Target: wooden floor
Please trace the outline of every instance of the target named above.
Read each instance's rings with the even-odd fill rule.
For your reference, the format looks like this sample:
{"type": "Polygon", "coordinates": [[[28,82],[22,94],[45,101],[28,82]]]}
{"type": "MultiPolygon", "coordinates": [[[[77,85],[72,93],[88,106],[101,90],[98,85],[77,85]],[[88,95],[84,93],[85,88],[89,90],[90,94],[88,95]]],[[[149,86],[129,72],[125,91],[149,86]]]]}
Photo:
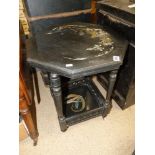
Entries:
{"type": "MultiPolygon", "coordinates": [[[[55,107],[49,89],[45,87],[42,81],[40,74],[38,74],[39,78],[39,82],[41,97],[41,103],[36,105],[37,111],[37,117],[39,134],[38,145],[33,147],[33,143],[30,138],[20,142],[19,147],[20,155],[131,155],[134,149],[134,143],[135,145],[134,138],[134,115],[135,105],[123,111],[119,108],[117,104],[113,101],[113,107],[110,114],[103,120],[101,116],[82,123],[69,127],[67,131],[63,133],[60,130],[58,121],[55,107]]],[[[102,94],[105,96],[105,91],[96,80],[96,78],[94,78],[95,83],[99,88],[102,94]]]]}

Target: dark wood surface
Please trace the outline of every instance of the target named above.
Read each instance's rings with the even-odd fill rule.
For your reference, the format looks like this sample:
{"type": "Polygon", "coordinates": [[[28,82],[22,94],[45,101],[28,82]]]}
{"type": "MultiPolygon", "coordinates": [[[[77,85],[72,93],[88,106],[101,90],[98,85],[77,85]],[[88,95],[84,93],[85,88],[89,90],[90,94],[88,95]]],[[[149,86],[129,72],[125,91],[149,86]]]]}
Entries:
{"type": "Polygon", "coordinates": [[[64,1],[60,0],[43,0],[45,1],[39,0],[25,0],[24,2],[29,16],[40,16],[47,15],[53,13],[51,14],[62,12],[68,12],[78,10],[84,9],[88,9],[91,8],[91,0],[62,0],[64,1]]]}
{"type": "MultiPolygon", "coordinates": [[[[108,114],[112,106],[111,103],[111,97],[113,89],[117,75],[117,71],[120,66],[123,62],[123,60],[128,43],[126,39],[115,32],[106,27],[104,27],[94,24],[84,23],[78,22],[74,23],[59,25],[55,27],[52,26],[40,32],[35,34],[35,36],[27,41],[27,60],[31,66],[39,69],[44,72],[44,71],[49,73],[49,84],[51,93],[54,99],[58,116],[61,131],[65,131],[69,125],[72,125],[91,118],[101,115],[104,117],[108,114]],[[86,76],[91,76],[98,73],[106,72],[107,71],[112,71],[109,78],[110,82],[109,83],[107,95],[105,100],[102,100],[102,107],[98,107],[87,111],[83,111],[82,113],[67,117],[64,112],[65,107],[64,106],[65,104],[62,97],[61,84],[61,76],[68,77],[68,78],[77,79],[77,83],[79,83],[78,78],[86,76]]],[[[91,91],[97,94],[92,97],[96,98],[96,101],[100,100],[98,96],[98,90],[94,89],[91,91]]],[[[92,88],[91,83],[89,87],[92,88]]],[[[87,103],[90,104],[91,102],[87,103]]]]}
{"type": "MultiPolygon", "coordinates": [[[[80,79],[72,80],[67,79],[63,81],[58,74],[53,74],[52,72],[49,76],[50,82],[49,88],[50,87],[51,94],[54,99],[55,104],[57,112],[61,131],[66,131],[69,126],[85,121],[98,116],[106,117],[107,115],[110,111],[112,107],[111,100],[111,96],[117,75],[117,70],[113,71],[112,70],[109,79],[109,85],[107,94],[105,99],[92,80],[91,77],[84,77],[80,79]],[[84,101],[84,106],[82,110],[78,111],[73,110],[72,107],[74,107],[75,102],[70,103],[70,105],[66,102],[70,100],[75,101],[72,97],[68,100],[65,100],[70,96],[74,96],[72,95],[77,95],[82,97],[84,101]]],[[[75,103],[79,103],[78,99],[77,102],[75,103]]]]}
{"type": "Polygon", "coordinates": [[[97,11],[98,19],[98,23],[102,25],[106,25],[119,32],[125,36],[130,42],[130,40],[134,41],[135,39],[135,9],[133,8],[129,8],[128,5],[132,4],[128,1],[130,0],[116,0],[118,1],[112,0],[102,0],[104,1],[99,1],[97,4],[97,11]]]}
{"type": "Polygon", "coordinates": [[[37,20],[30,23],[32,35],[34,35],[41,31],[46,29],[50,26],[55,26],[59,24],[64,24],[65,22],[65,24],[73,22],[81,21],[82,22],[90,22],[91,20],[91,14],[89,13],[87,14],[83,14],[66,17],[56,18],[51,19],[47,19],[37,20]]]}
{"type": "MultiPolygon", "coordinates": [[[[122,109],[125,109],[135,103],[135,48],[134,44],[135,36],[135,9],[133,8],[129,8],[128,5],[133,4],[128,0],[105,0],[98,2],[97,8],[98,12],[98,22],[100,25],[104,25],[108,26],[122,34],[128,39],[130,43],[126,52],[125,58],[123,63],[119,70],[118,74],[118,78],[117,78],[114,91],[112,96],[122,109]]],[[[103,86],[103,87],[107,89],[108,81],[108,77],[109,73],[103,74],[98,76],[98,80],[100,81],[103,86]]]]}
{"type": "Polygon", "coordinates": [[[20,71],[19,78],[19,111],[23,118],[29,132],[30,137],[31,137],[34,142],[34,145],[38,144],[37,143],[38,137],[38,133],[35,127],[32,117],[29,107],[29,106],[31,102],[31,101],[28,94],[25,83],[24,82],[21,72],[20,71]]]}
{"type": "Polygon", "coordinates": [[[98,4],[106,5],[117,9],[121,10],[125,12],[127,12],[134,15],[135,13],[135,8],[133,7],[134,8],[127,7],[132,4],[134,3],[132,2],[131,2],[128,0],[101,0],[103,1],[99,1],[98,4]]]}
{"type": "Polygon", "coordinates": [[[76,77],[91,75],[93,70],[93,74],[103,71],[115,69],[119,68],[123,61],[123,59],[128,43],[127,41],[115,32],[111,31],[107,28],[103,28],[94,24],[82,23],[74,23],[62,25],[55,27],[51,27],[35,35],[35,38],[29,39],[27,42],[27,49],[28,53],[27,56],[27,60],[32,66],[36,67],[50,71],[54,71],[60,75],[64,75],[70,78],[78,78],[76,77]],[[116,61],[113,60],[114,56],[118,56],[120,60],[116,61]]]}
{"type": "MultiPolygon", "coordinates": [[[[61,130],[65,131],[69,125],[77,123],[97,116],[101,114],[104,118],[111,108],[111,96],[114,85],[117,75],[117,71],[120,66],[123,62],[123,60],[128,43],[128,41],[109,28],[100,26],[94,24],[78,22],[79,23],[73,23],[71,22],[83,19],[89,16],[89,14],[85,15],[84,14],[74,17],[75,16],[53,19],[46,19],[35,21],[31,21],[30,24],[35,32],[31,38],[27,40],[27,60],[31,66],[35,68],[39,68],[43,72],[48,72],[50,90],[55,102],[57,112],[61,130]],[[92,91],[96,100],[102,102],[102,107],[93,109],[89,111],[80,113],[75,116],[66,117],[64,112],[65,108],[64,109],[65,104],[62,97],[62,91],[61,78],[62,76],[70,78],[77,80],[73,82],[73,85],[76,85],[80,83],[79,77],[85,78],[83,77],[88,76],[107,71],[111,71],[110,75],[109,80],[110,81],[107,94],[106,101],[100,100],[99,94],[97,90],[92,88],[92,84],[88,85],[92,91]],[[62,25],[56,25],[58,24],[64,24],[62,25]]],[[[80,1],[80,6],[78,5],[79,1],[72,3],[71,1],[59,2],[46,0],[47,2],[37,1],[35,5],[30,9],[31,3],[35,4],[31,0],[27,0],[27,9],[29,16],[45,16],[54,13],[58,13],[79,10],[87,9],[85,5],[87,1],[80,1]],[[50,7],[53,2],[58,6],[54,8],[50,7]],[[69,2],[69,5],[65,5],[69,2]]]]}
{"type": "Polygon", "coordinates": [[[78,21],[84,21],[88,22],[92,19],[90,19],[91,15],[94,15],[94,12],[91,12],[91,6],[92,8],[91,1],[93,0],[62,0],[46,0],[44,1],[40,0],[34,1],[36,0],[24,0],[25,12],[28,15],[26,16],[29,22],[30,30],[33,34],[49,26],[53,25],[66,23],[78,21]],[[54,16],[58,18],[50,18],[43,19],[47,16],[51,16],[52,17],[54,16]],[[77,14],[76,12],[79,11],[83,11],[86,13],[77,14]],[[39,19],[38,18],[38,16],[40,20],[38,20],[32,21],[31,18],[39,19]],[[68,16],[64,16],[63,14],[66,14],[67,12],[68,16]],[[58,15],[59,13],[59,17],[58,15]]]}

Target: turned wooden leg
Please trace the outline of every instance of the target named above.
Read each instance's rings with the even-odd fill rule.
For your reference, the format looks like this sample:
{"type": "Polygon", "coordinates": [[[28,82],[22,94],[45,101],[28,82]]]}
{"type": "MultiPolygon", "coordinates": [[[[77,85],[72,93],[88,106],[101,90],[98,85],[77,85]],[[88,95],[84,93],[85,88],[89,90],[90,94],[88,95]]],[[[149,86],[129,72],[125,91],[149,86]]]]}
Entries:
{"type": "Polygon", "coordinates": [[[36,129],[35,128],[32,118],[28,105],[24,96],[20,95],[20,97],[19,110],[21,114],[28,129],[30,137],[31,137],[34,142],[34,146],[35,145],[37,144],[38,137],[38,133],[36,129]]]}
{"type": "Polygon", "coordinates": [[[31,105],[32,101],[30,99],[27,91],[26,86],[23,79],[21,72],[19,74],[19,111],[21,114],[23,118],[29,132],[30,137],[33,139],[34,143],[35,146],[37,143],[38,135],[38,131],[36,129],[33,121],[32,118],[29,108],[28,104],[29,105],[31,105]]]}
{"type": "Polygon", "coordinates": [[[106,96],[106,100],[105,105],[106,110],[104,111],[106,111],[103,115],[104,117],[109,113],[112,106],[111,99],[112,94],[115,82],[117,77],[117,72],[119,71],[115,70],[113,72],[112,70],[109,76],[109,81],[108,88],[106,96]]]}
{"type": "Polygon", "coordinates": [[[61,130],[62,131],[66,131],[67,127],[65,119],[63,112],[62,97],[61,85],[60,76],[59,78],[58,74],[54,74],[52,73],[49,75],[50,79],[50,89],[51,93],[54,98],[54,100],[58,116],[60,126],[61,130]]]}

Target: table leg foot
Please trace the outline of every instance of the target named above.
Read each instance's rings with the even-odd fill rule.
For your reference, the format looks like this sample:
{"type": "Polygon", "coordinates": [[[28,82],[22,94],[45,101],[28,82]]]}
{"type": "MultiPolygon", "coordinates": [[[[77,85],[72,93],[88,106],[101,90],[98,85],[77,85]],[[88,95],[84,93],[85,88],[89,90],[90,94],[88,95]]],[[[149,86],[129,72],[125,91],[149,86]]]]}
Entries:
{"type": "Polygon", "coordinates": [[[68,126],[67,126],[65,118],[63,117],[64,118],[59,118],[59,122],[61,131],[64,132],[67,130],[68,126]]]}
{"type": "Polygon", "coordinates": [[[111,98],[113,90],[117,76],[117,72],[119,72],[117,70],[113,70],[113,72],[112,70],[109,76],[109,80],[108,89],[107,91],[105,105],[104,104],[105,108],[105,112],[103,113],[103,117],[107,116],[108,112],[109,114],[112,107],[112,103],[111,98]]]}

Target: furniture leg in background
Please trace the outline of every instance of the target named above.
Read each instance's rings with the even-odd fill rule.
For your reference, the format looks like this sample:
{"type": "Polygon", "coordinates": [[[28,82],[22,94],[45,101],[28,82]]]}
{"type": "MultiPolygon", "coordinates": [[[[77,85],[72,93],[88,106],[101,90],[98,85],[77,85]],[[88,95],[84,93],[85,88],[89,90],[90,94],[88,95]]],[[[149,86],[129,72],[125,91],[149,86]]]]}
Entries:
{"type": "Polygon", "coordinates": [[[38,137],[38,132],[35,127],[31,114],[29,107],[30,101],[30,100],[26,91],[24,82],[21,74],[20,73],[19,90],[19,111],[21,114],[24,120],[28,130],[30,136],[34,142],[34,147],[37,143],[38,137]]]}

